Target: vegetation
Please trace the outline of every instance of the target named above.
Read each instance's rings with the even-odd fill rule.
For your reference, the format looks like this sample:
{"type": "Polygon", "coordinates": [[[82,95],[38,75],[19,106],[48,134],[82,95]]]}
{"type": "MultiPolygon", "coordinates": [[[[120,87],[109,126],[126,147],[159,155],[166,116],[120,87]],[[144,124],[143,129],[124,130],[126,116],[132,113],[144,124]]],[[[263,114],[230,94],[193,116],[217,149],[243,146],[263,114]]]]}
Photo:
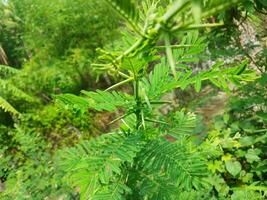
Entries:
{"type": "Polygon", "coordinates": [[[264,0],[191,0],[132,1],[128,0],[75,1],[67,0],[10,0],[0,2],[0,189],[0,198],[8,200],[38,199],[89,199],[100,200],[145,199],[150,200],[193,199],[229,199],[234,200],[249,199],[265,199],[267,195],[266,175],[267,171],[266,153],[267,131],[267,107],[266,41],[267,5],[264,0]],[[213,98],[217,103],[213,106],[213,98]]]}

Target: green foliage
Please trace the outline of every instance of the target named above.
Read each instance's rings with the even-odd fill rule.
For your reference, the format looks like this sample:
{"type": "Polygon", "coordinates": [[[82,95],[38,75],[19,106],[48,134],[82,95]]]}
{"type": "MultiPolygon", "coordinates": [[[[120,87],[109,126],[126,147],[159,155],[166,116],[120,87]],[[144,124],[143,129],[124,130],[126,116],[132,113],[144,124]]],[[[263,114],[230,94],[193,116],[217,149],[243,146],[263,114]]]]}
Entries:
{"type": "Polygon", "coordinates": [[[69,50],[77,48],[84,48],[92,53],[96,47],[101,46],[108,40],[105,39],[112,35],[111,31],[116,25],[115,21],[111,21],[112,18],[108,15],[108,8],[104,5],[102,1],[93,1],[85,2],[81,0],[75,2],[70,0],[60,1],[41,1],[24,0],[20,1],[12,0],[9,3],[13,15],[20,20],[17,22],[22,30],[19,32],[20,38],[23,42],[27,55],[31,57],[33,55],[39,57],[41,61],[45,59],[49,60],[54,57],[58,57],[63,56],[68,53],[69,50]]]}
{"type": "MultiPolygon", "coordinates": [[[[264,179],[266,172],[266,104],[266,74],[262,76],[250,69],[256,67],[263,73],[265,64],[264,60],[265,50],[261,50],[255,59],[239,45],[229,45],[230,43],[216,43],[228,49],[239,47],[227,53],[217,51],[219,48],[213,46],[216,41],[225,35],[223,29],[229,30],[229,24],[238,21],[241,25],[245,13],[260,27],[262,16],[255,12],[266,12],[266,5],[260,0],[250,1],[234,0],[227,1],[217,0],[134,1],[130,0],[73,1],[69,0],[11,0],[0,2],[0,60],[1,64],[17,66],[17,69],[0,65],[0,109],[11,113],[0,112],[0,199],[108,199],[112,200],[123,199],[135,200],[142,199],[170,200],[197,199],[263,199],[266,195],[266,183],[264,179]],[[176,100],[175,93],[192,89],[201,95],[201,89],[210,83],[230,94],[233,87],[237,92],[238,98],[233,98],[229,106],[229,113],[215,122],[205,141],[198,140],[197,132],[205,130],[199,117],[175,104],[185,99],[182,94],[176,100]],[[125,22],[118,21],[120,15],[125,22]],[[205,65],[205,70],[197,68],[205,65]],[[244,87],[244,82],[251,82],[244,87]],[[20,110],[20,117],[15,117],[20,110]],[[174,109],[171,115],[166,114],[174,109]]],[[[233,38],[237,41],[237,27],[231,26],[232,30],[224,40],[233,38]]]]}
{"type": "Polygon", "coordinates": [[[206,165],[202,156],[191,149],[187,149],[188,147],[187,142],[182,140],[172,143],[165,140],[158,140],[148,143],[145,150],[141,152],[140,164],[141,170],[148,171],[145,173],[150,173],[161,172],[165,174],[157,174],[160,176],[165,176],[169,177],[169,183],[173,183],[174,188],[179,187],[177,188],[189,190],[193,187],[199,189],[203,183],[201,178],[206,176],[206,165]]]}
{"type": "MultiPolygon", "coordinates": [[[[76,194],[69,186],[61,181],[63,174],[56,168],[53,158],[54,153],[57,148],[70,145],[82,139],[87,139],[96,134],[102,129],[102,125],[92,123],[91,116],[87,111],[81,112],[71,108],[61,109],[53,104],[52,99],[53,94],[68,93],[76,93],[81,90],[92,86],[94,77],[90,65],[95,55],[95,47],[101,47],[116,37],[117,17],[108,14],[110,9],[104,2],[96,1],[74,1],[69,0],[52,1],[13,0],[9,1],[0,1],[0,64],[16,66],[17,69],[0,65],[0,142],[0,199],[77,199],[76,194]],[[15,116],[19,110],[21,114],[19,118],[15,116]],[[3,109],[14,114],[1,112],[3,109]]],[[[94,116],[96,122],[102,116],[94,116]]]]}
{"type": "Polygon", "coordinates": [[[0,108],[2,108],[5,112],[9,112],[16,115],[17,113],[18,115],[18,111],[11,105],[3,98],[0,96],[0,108]]]}
{"type": "Polygon", "coordinates": [[[19,27],[20,21],[20,20],[15,14],[14,16],[13,7],[9,4],[4,3],[1,0],[0,5],[0,31],[1,35],[0,40],[0,64],[2,64],[14,66],[19,66],[21,60],[25,57],[25,53],[22,47],[23,45],[20,34],[22,30],[20,26],[19,27]]]}
{"type": "Polygon", "coordinates": [[[109,9],[107,5],[102,1],[89,1],[91,2],[65,0],[63,1],[40,1],[24,0],[20,1],[12,0],[7,3],[0,2],[1,10],[0,14],[2,18],[0,44],[7,55],[7,60],[9,64],[15,63],[16,68],[23,68],[22,72],[12,78],[12,82],[15,82],[17,87],[31,95],[37,96],[46,103],[51,101],[51,94],[64,92],[71,92],[76,93],[82,89],[88,88],[92,84],[91,80],[93,76],[90,64],[94,57],[96,47],[100,47],[107,43],[115,36],[117,24],[116,17],[108,15],[109,9]],[[16,24],[10,27],[9,24],[16,24]]]}
{"type": "Polygon", "coordinates": [[[108,4],[109,2],[111,6],[119,12],[121,16],[122,16],[131,23],[134,24],[138,19],[138,13],[136,8],[134,4],[133,5],[133,1],[129,0],[124,1],[118,0],[112,1],[114,0],[107,0],[108,4]]]}
{"type": "Polygon", "coordinates": [[[164,65],[164,61],[161,61],[161,63],[155,66],[155,67],[152,72],[151,71],[148,77],[149,78],[143,78],[142,82],[144,86],[143,86],[145,91],[147,95],[151,100],[156,99],[161,96],[164,92],[169,90],[173,88],[174,87],[174,83],[170,76],[169,75],[169,67],[167,66],[162,66],[164,65]]]}
{"type": "Polygon", "coordinates": [[[51,102],[51,95],[66,92],[75,92],[84,87],[82,86],[83,82],[82,77],[79,76],[78,69],[70,69],[71,65],[63,61],[53,61],[53,67],[49,67],[48,65],[44,65],[40,68],[38,63],[30,63],[24,66],[24,69],[17,75],[12,77],[11,82],[16,83],[17,86],[25,91],[30,94],[37,97],[44,102],[51,102]]]}
{"type": "Polygon", "coordinates": [[[9,112],[15,115],[18,115],[19,113],[9,102],[2,97],[3,96],[8,96],[12,95],[12,98],[17,97],[17,98],[25,100],[25,101],[34,102],[34,98],[33,98],[15,86],[8,80],[9,76],[15,74],[19,73],[18,71],[13,68],[7,66],[1,65],[0,66],[0,90],[1,88],[0,97],[0,109],[1,107],[4,111],[9,112]]]}
{"type": "Polygon", "coordinates": [[[65,183],[61,181],[62,176],[59,171],[55,169],[53,162],[51,162],[51,155],[48,153],[46,151],[45,141],[39,137],[33,138],[32,134],[21,133],[16,135],[16,142],[16,147],[22,149],[18,149],[16,154],[14,158],[5,155],[5,159],[1,159],[1,170],[6,169],[8,174],[7,179],[5,182],[5,191],[1,192],[1,199],[16,199],[16,200],[29,198],[42,199],[49,197],[52,198],[58,198],[61,196],[67,197],[70,199],[75,194],[65,183]],[[22,160],[24,156],[28,156],[26,160],[22,160]],[[3,164],[8,163],[8,166],[3,164]],[[58,175],[55,175],[56,170],[58,175]]]}
{"type": "MultiPolygon", "coordinates": [[[[99,50],[99,55],[100,64],[95,64],[97,70],[102,70],[111,74],[116,74],[124,79],[120,82],[112,86],[105,91],[87,92],[81,92],[86,96],[62,95],[58,96],[58,100],[69,105],[83,109],[89,108],[99,111],[119,111],[124,113],[112,122],[121,120],[127,128],[123,127],[113,133],[102,135],[90,141],[85,141],[72,148],[63,150],[61,154],[61,165],[72,185],[80,189],[81,199],[175,199],[182,198],[181,192],[192,191],[192,197],[194,192],[200,192],[204,188],[211,190],[207,181],[208,176],[205,152],[201,152],[199,147],[191,143],[191,134],[196,124],[195,115],[179,110],[169,122],[158,114],[158,108],[166,103],[161,98],[167,93],[176,88],[184,89],[188,86],[193,84],[198,92],[201,88],[201,82],[208,79],[217,86],[229,91],[228,84],[232,82],[240,86],[243,81],[253,81],[256,77],[255,73],[246,69],[247,61],[243,62],[235,67],[222,67],[223,62],[218,62],[209,70],[197,73],[193,73],[188,64],[197,61],[195,56],[204,50],[207,44],[203,38],[199,38],[196,32],[190,33],[186,35],[178,47],[185,50],[172,50],[178,46],[171,44],[170,36],[174,33],[201,27],[203,25],[195,24],[196,18],[205,18],[239,2],[233,1],[216,5],[212,9],[208,7],[200,11],[198,2],[192,4],[188,1],[174,2],[167,9],[159,8],[163,12],[153,13],[159,18],[149,19],[152,23],[143,32],[138,28],[138,23],[133,24],[136,17],[137,10],[130,1],[108,1],[130,24],[136,34],[136,41],[126,50],[122,52],[108,52],[104,50],[99,50]],[[159,64],[151,66],[152,70],[147,67],[153,61],[157,62],[157,54],[161,54],[162,47],[156,45],[158,40],[165,37],[166,59],[162,58],[159,64]],[[106,91],[132,82],[133,91],[126,94],[115,91],[110,92],[106,91]],[[188,17],[184,19],[184,11],[189,11],[188,17]],[[183,23],[176,22],[179,18],[183,23]],[[178,66],[176,60],[180,61],[178,66]]],[[[226,167],[235,175],[239,173],[240,165],[236,162],[229,162],[226,167]]]]}
{"type": "Polygon", "coordinates": [[[110,111],[114,111],[119,108],[125,108],[129,109],[133,104],[133,98],[130,96],[129,95],[113,91],[114,92],[110,92],[97,90],[96,92],[92,92],[82,91],[83,94],[86,94],[84,95],[93,101],[89,101],[89,107],[90,107],[99,111],[103,110],[110,111]]]}
{"type": "Polygon", "coordinates": [[[196,117],[193,113],[177,112],[175,114],[168,119],[168,125],[164,125],[163,128],[164,131],[169,135],[174,138],[178,140],[189,136],[192,134],[192,130],[196,127],[196,117]]]}
{"type": "Polygon", "coordinates": [[[123,184],[123,180],[121,168],[124,164],[133,162],[133,158],[135,157],[137,152],[141,150],[140,146],[141,144],[139,139],[141,135],[135,135],[127,137],[121,134],[111,133],[99,137],[95,140],[88,142],[86,141],[82,143],[75,148],[72,148],[63,153],[62,159],[66,160],[62,163],[63,167],[70,175],[68,181],[73,182],[75,186],[79,186],[81,193],[81,198],[85,199],[89,196],[93,199],[100,199],[104,197],[108,199],[122,199],[125,190],[129,190],[125,184],[123,184]]]}
{"type": "MultiPolygon", "coordinates": [[[[155,196],[162,196],[162,199],[176,196],[174,191],[178,191],[178,188],[184,188],[189,189],[193,187],[198,188],[202,186],[201,178],[205,176],[206,169],[204,159],[204,157],[188,148],[187,142],[178,141],[174,143],[169,142],[165,138],[149,140],[145,139],[143,134],[148,132],[127,133],[115,133],[105,134],[90,141],[85,141],[81,143],[74,148],[64,150],[61,154],[61,166],[67,173],[67,180],[71,182],[75,186],[79,186],[82,200],[90,197],[94,199],[105,197],[109,199],[123,199],[128,195],[130,199],[143,198],[151,198],[155,196]],[[160,188],[157,184],[155,185],[154,181],[161,183],[160,188]],[[119,190],[114,190],[113,186],[117,185],[119,190]],[[125,170],[128,165],[129,171],[125,170]]],[[[182,126],[186,124],[180,123],[182,126]]]]}
{"type": "Polygon", "coordinates": [[[63,197],[69,199],[74,198],[76,193],[66,184],[62,181],[64,173],[57,168],[52,158],[54,153],[54,149],[67,146],[73,144],[81,139],[87,139],[98,132],[98,128],[91,121],[89,113],[77,114],[67,109],[60,109],[53,105],[49,105],[41,109],[34,113],[30,113],[22,114],[19,122],[15,124],[15,128],[5,127],[1,129],[1,135],[0,139],[1,143],[0,153],[2,157],[0,163],[0,177],[5,180],[5,191],[1,194],[4,199],[20,199],[33,198],[37,199],[52,198],[58,198],[63,197]]]}
{"type": "Polygon", "coordinates": [[[18,72],[15,68],[7,67],[9,66],[0,65],[1,78],[3,76],[13,75],[11,74],[16,74],[18,72]]]}
{"type": "Polygon", "coordinates": [[[244,196],[249,199],[262,199],[266,199],[267,190],[265,176],[267,168],[265,160],[266,160],[266,139],[267,135],[266,122],[263,114],[266,113],[266,88],[265,90],[266,76],[264,72],[259,79],[240,88],[236,95],[230,99],[229,110],[224,116],[216,119],[213,129],[209,134],[207,139],[203,145],[210,155],[209,168],[214,174],[211,179],[216,190],[222,196],[226,197],[230,196],[230,190],[234,191],[230,198],[234,199],[243,198],[244,196]]]}

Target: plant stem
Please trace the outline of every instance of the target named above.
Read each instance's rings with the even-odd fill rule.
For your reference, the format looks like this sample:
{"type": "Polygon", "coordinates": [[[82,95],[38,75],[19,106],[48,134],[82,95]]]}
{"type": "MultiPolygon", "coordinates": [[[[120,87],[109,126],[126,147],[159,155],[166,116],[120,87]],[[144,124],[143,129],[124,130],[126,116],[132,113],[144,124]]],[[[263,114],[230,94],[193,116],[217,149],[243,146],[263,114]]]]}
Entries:
{"type": "Polygon", "coordinates": [[[142,124],[142,119],[141,112],[142,104],[139,94],[139,81],[138,77],[135,77],[135,86],[134,84],[135,94],[136,108],[135,112],[136,118],[136,127],[137,131],[139,129],[141,124],[142,124]]]}
{"type": "Polygon", "coordinates": [[[173,55],[170,41],[170,37],[169,34],[166,34],[165,37],[165,43],[167,59],[171,68],[174,78],[177,79],[176,69],[175,62],[173,55]]]}
{"type": "Polygon", "coordinates": [[[113,89],[127,83],[135,79],[132,77],[129,78],[118,83],[111,86],[104,91],[107,91],[113,89]]]}
{"type": "MultiPolygon", "coordinates": [[[[196,45],[170,45],[170,46],[172,49],[177,48],[184,48],[198,46],[196,45]]],[[[165,49],[166,47],[166,45],[161,45],[163,46],[155,46],[155,48],[161,49],[165,49]]]]}
{"type": "Polygon", "coordinates": [[[174,2],[170,9],[164,14],[162,18],[166,23],[172,19],[176,14],[189,4],[191,2],[188,0],[184,0],[182,1],[178,1],[174,2]]]}
{"type": "MultiPolygon", "coordinates": [[[[201,16],[202,19],[204,19],[208,17],[216,14],[236,4],[245,0],[228,0],[226,2],[216,6],[214,8],[202,13],[201,16]]],[[[178,25],[171,28],[172,33],[173,32],[178,31],[182,29],[186,29],[189,26],[195,23],[193,19],[190,19],[190,20],[183,22],[178,23],[178,25]]]]}

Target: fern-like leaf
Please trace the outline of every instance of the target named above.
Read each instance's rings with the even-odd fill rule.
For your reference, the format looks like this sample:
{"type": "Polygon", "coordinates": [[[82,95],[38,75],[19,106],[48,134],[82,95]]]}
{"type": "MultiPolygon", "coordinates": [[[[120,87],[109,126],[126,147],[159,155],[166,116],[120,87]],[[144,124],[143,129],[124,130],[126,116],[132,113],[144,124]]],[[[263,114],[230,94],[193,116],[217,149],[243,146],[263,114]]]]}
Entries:
{"type": "Polygon", "coordinates": [[[177,66],[182,68],[187,67],[185,64],[186,63],[199,61],[199,59],[197,55],[203,52],[205,49],[207,45],[207,42],[205,42],[205,37],[199,37],[199,36],[198,32],[194,31],[195,32],[190,32],[184,37],[179,45],[182,46],[184,46],[184,48],[175,49],[173,53],[175,58],[177,61],[177,66]]]}
{"type": "Polygon", "coordinates": [[[141,168],[147,170],[151,172],[158,172],[164,174],[169,177],[172,181],[177,187],[186,189],[188,190],[193,188],[191,187],[200,188],[202,185],[202,178],[206,176],[207,174],[206,166],[205,161],[199,153],[195,152],[191,152],[188,148],[186,141],[178,141],[173,143],[165,140],[166,139],[158,139],[160,140],[153,141],[146,146],[139,157],[141,168]]]}
{"type": "Polygon", "coordinates": [[[194,85],[196,90],[196,91],[200,91],[202,82],[206,80],[207,80],[211,81],[214,85],[226,91],[229,91],[229,86],[228,88],[229,83],[233,83],[236,85],[240,85],[240,82],[245,81],[252,81],[256,79],[257,77],[256,73],[254,71],[246,70],[245,71],[246,64],[247,66],[247,61],[243,61],[240,65],[233,67],[229,67],[225,68],[221,67],[225,64],[223,62],[219,61],[212,66],[210,70],[201,72],[193,76],[191,75],[193,74],[191,70],[189,70],[185,73],[181,75],[179,80],[177,82],[175,87],[178,88],[184,89],[190,85],[194,85]]]}
{"type": "Polygon", "coordinates": [[[174,116],[169,119],[171,125],[165,125],[163,126],[163,130],[165,134],[169,135],[178,140],[182,138],[184,138],[190,136],[190,135],[196,126],[196,116],[192,113],[186,113],[182,110],[183,111],[176,112],[174,116]]]}
{"type": "Polygon", "coordinates": [[[168,66],[164,66],[164,60],[162,59],[160,64],[156,65],[152,72],[149,75],[148,80],[147,78],[143,78],[142,82],[144,86],[146,93],[151,100],[156,99],[165,93],[165,92],[170,90],[174,88],[175,87],[175,83],[173,79],[169,76],[169,72],[170,70],[168,66]]]}
{"type": "Polygon", "coordinates": [[[18,115],[19,113],[16,109],[3,98],[0,96],[0,109],[1,107],[4,111],[9,112],[15,115],[18,115]]]}
{"type": "Polygon", "coordinates": [[[174,184],[170,178],[164,175],[159,172],[153,172],[143,169],[137,168],[132,171],[129,177],[129,183],[131,188],[135,188],[135,190],[131,194],[129,199],[148,199],[167,200],[177,200],[177,195],[180,191],[178,187],[174,184]]]}
{"type": "Polygon", "coordinates": [[[12,67],[11,67],[4,65],[0,65],[0,77],[3,76],[5,77],[9,75],[13,75],[19,72],[18,71],[18,70],[12,67]]]}
{"type": "Polygon", "coordinates": [[[114,91],[112,92],[98,90],[95,92],[82,91],[82,93],[86,96],[78,96],[71,94],[66,94],[56,95],[55,98],[65,105],[85,111],[90,108],[100,111],[114,111],[118,108],[127,108],[129,109],[134,104],[133,99],[131,96],[124,93],[114,91]]]}
{"type": "Polygon", "coordinates": [[[58,102],[63,104],[61,105],[65,105],[79,110],[86,111],[89,107],[89,103],[87,99],[73,94],[59,94],[61,95],[56,95],[55,98],[57,101],[58,102]]]}
{"type": "Polygon", "coordinates": [[[124,93],[114,91],[112,92],[98,90],[95,92],[82,91],[83,94],[87,97],[89,97],[89,104],[90,108],[97,109],[95,110],[101,111],[105,110],[106,111],[114,111],[118,108],[125,108],[130,109],[134,104],[133,97],[124,93]]]}
{"type": "Polygon", "coordinates": [[[122,183],[120,185],[120,179],[124,177],[121,170],[124,163],[132,163],[136,155],[142,148],[142,141],[139,134],[127,136],[119,133],[113,133],[111,134],[106,134],[90,141],[85,141],[75,147],[66,150],[61,153],[61,167],[67,174],[67,179],[80,188],[81,199],[99,199],[104,196],[108,199],[122,199],[124,193],[130,189],[122,183]]]}
{"type": "Polygon", "coordinates": [[[125,192],[129,192],[131,191],[124,183],[118,182],[119,183],[114,183],[101,188],[92,198],[92,200],[125,200],[125,192]]]}
{"type": "Polygon", "coordinates": [[[140,29],[137,24],[139,18],[139,14],[137,9],[135,6],[134,1],[130,0],[105,0],[124,18],[124,19],[128,21],[128,22],[136,32],[140,34],[140,29]]]}
{"type": "Polygon", "coordinates": [[[35,100],[34,98],[27,94],[26,93],[15,86],[9,81],[8,80],[4,80],[0,79],[0,86],[1,90],[2,90],[4,91],[0,93],[11,94],[13,96],[17,97],[21,99],[23,99],[30,102],[34,102],[35,100]]]}
{"type": "Polygon", "coordinates": [[[10,96],[25,100],[30,102],[34,102],[36,100],[12,84],[12,82],[10,82],[8,78],[13,75],[19,72],[20,71],[16,69],[8,66],[2,65],[0,65],[0,95],[3,95],[1,96],[0,97],[0,108],[2,108],[5,112],[9,112],[13,114],[14,115],[18,115],[19,113],[3,96],[10,96]]]}

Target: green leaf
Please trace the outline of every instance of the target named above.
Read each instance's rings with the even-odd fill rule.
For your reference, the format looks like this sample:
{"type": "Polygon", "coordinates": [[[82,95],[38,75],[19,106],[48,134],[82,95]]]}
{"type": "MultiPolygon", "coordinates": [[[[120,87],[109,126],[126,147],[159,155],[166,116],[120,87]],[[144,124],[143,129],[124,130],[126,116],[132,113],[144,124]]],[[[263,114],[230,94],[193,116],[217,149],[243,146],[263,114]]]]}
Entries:
{"type": "Polygon", "coordinates": [[[256,115],[261,119],[267,122],[267,113],[265,112],[257,112],[256,115]]]}
{"type": "Polygon", "coordinates": [[[142,81],[145,91],[150,100],[156,99],[161,96],[166,92],[174,88],[175,84],[175,82],[169,75],[170,68],[168,66],[164,65],[165,61],[166,60],[162,59],[160,64],[157,64],[154,68],[152,72],[150,73],[148,78],[143,78],[142,81]]]}
{"type": "MultiPolygon", "coordinates": [[[[116,183],[110,184],[102,188],[98,191],[96,193],[92,198],[92,200],[122,200],[126,199],[124,197],[126,192],[130,192],[131,191],[124,183],[118,182],[120,183],[116,183]]],[[[87,199],[88,197],[84,198],[87,199]]]]}
{"type": "Polygon", "coordinates": [[[241,171],[242,167],[240,163],[241,162],[235,161],[226,161],[225,164],[227,171],[234,176],[235,176],[241,171]]]}
{"type": "Polygon", "coordinates": [[[134,57],[136,58],[125,58],[122,63],[121,66],[122,69],[126,69],[132,72],[137,75],[138,73],[141,69],[146,67],[147,66],[147,62],[143,59],[138,58],[134,57]]]}
{"type": "Polygon", "coordinates": [[[105,0],[124,18],[124,19],[128,21],[128,22],[133,28],[136,32],[140,34],[140,29],[137,24],[139,18],[139,14],[138,10],[135,5],[133,0],[105,0]]]}
{"type": "Polygon", "coordinates": [[[265,0],[259,0],[259,1],[262,5],[267,7],[267,1],[265,0]]]}
{"type": "Polygon", "coordinates": [[[196,80],[195,84],[195,88],[196,92],[199,92],[201,88],[201,79],[199,76],[196,80]]]}
{"type": "Polygon", "coordinates": [[[243,136],[245,137],[241,137],[239,140],[240,144],[243,146],[250,146],[254,144],[255,142],[255,138],[252,136],[243,136]]]}
{"type": "Polygon", "coordinates": [[[245,156],[248,162],[251,163],[256,162],[261,160],[259,156],[258,155],[262,152],[258,149],[249,149],[246,155],[245,156]]]}
{"type": "Polygon", "coordinates": [[[0,75],[2,75],[3,73],[4,76],[9,75],[13,75],[19,72],[20,71],[12,67],[4,65],[0,65],[0,75]]]}
{"type": "Polygon", "coordinates": [[[0,109],[1,107],[4,111],[9,112],[15,115],[18,115],[19,113],[16,109],[3,98],[0,96],[0,109]]]}
{"type": "Polygon", "coordinates": [[[107,0],[105,1],[109,2],[112,7],[125,18],[132,21],[136,22],[138,19],[139,18],[138,11],[135,6],[132,0],[107,0]]]}
{"type": "Polygon", "coordinates": [[[199,0],[193,0],[192,3],[192,13],[196,24],[197,23],[199,24],[201,21],[201,12],[202,8],[201,1],[199,0]]]}
{"type": "Polygon", "coordinates": [[[173,137],[178,140],[182,138],[183,137],[191,135],[193,131],[196,126],[196,116],[192,113],[186,113],[182,110],[180,111],[175,113],[174,117],[173,117],[169,120],[172,122],[168,123],[172,125],[163,126],[164,133],[173,137]]]}
{"type": "Polygon", "coordinates": [[[139,163],[142,170],[147,170],[152,173],[158,172],[163,174],[168,177],[172,182],[180,188],[190,189],[193,187],[198,189],[204,185],[204,181],[203,183],[201,179],[207,175],[207,168],[205,160],[203,156],[197,152],[192,152],[189,150],[187,145],[191,146],[185,141],[178,141],[173,143],[168,141],[164,139],[158,139],[147,144],[141,153],[138,157],[139,163]]]}
{"type": "Polygon", "coordinates": [[[89,101],[85,98],[77,96],[73,94],[59,94],[61,95],[56,95],[54,96],[56,100],[64,105],[70,106],[74,108],[81,109],[79,110],[86,111],[89,107],[89,101]]]}
{"type": "Polygon", "coordinates": [[[262,74],[260,78],[258,80],[259,83],[263,86],[267,84],[267,73],[263,73],[265,74],[262,74]]]}
{"type": "Polygon", "coordinates": [[[122,199],[125,192],[129,192],[129,188],[124,183],[120,183],[119,178],[123,176],[122,170],[125,163],[132,163],[138,152],[142,150],[144,143],[142,139],[142,135],[137,133],[127,136],[121,133],[108,133],[110,134],[105,134],[89,141],[83,141],[74,147],[63,150],[60,153],[60,159],[59,163],[60,167],[65,173],[65,178],[74,186],[80,187],[81,199],[102,199],[102,198],[115,200],[122,199]]]}
{"type": "Polygon", "coordinates": [[[114,111],[119,108],[127,108],[127,109],[131,108],[134,104],[133,97],[125,93],[118,92],[114,91],[111,92],[98,90],[96,92],[88,91],[82,91],[83,94],[87,97],[89,97],[88,102],[89,100],[89,107],[97,110],[100,111],[106,110],[107,111],[114,111]]]}
{"type": "MultiPolygon", "coordinates": [[[[177,63],[175,64],[179,64],[184,62],[187,63],[194,62],[198,62],[198,54],[202,53],[206,48],[208,43],[207,42],[205,37],[200,37],[198,31],[189,31],[186,36],[185,35],[179,45],[183,46],[184,44],[185,48],[175,49],[173,52],[174,57],[177,63]]],[[[175,65],[178,66],[180,65],[175,65]]]]}
{"type": "Polygon", "coordinates": [[[35,99],[31,96],[27,94],[23,91],[15,86],[13,83],[8,80],[4,80],[0,79],[0,86],[1,90],[3,89],[5,93],[10,94],[12,96],[14,96],[27,101],[30,102],[34,102],[37,100],[35,99]]]}

